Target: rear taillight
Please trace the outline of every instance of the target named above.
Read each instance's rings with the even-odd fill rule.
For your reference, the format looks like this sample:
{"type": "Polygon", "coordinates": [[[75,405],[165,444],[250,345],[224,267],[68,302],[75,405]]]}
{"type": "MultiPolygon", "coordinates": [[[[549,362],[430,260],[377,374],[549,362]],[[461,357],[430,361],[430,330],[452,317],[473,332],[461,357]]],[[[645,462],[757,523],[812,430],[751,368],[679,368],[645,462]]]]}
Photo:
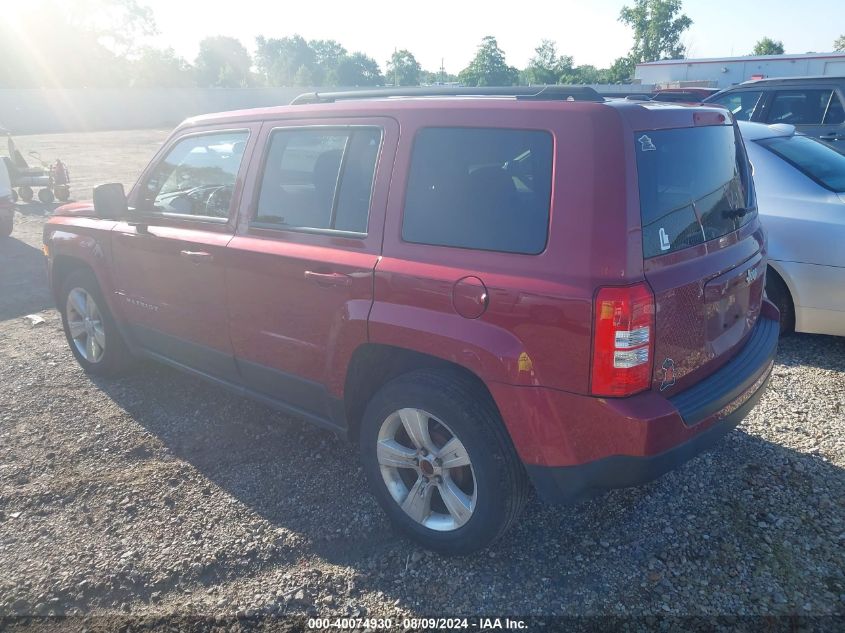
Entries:
{"type": "Polygon", "coordinates": [[[653,293],[647,284],[641,283],[632,286],[600,288],[596,296],[591,389],[592,395],[619,397],[631,395],[649,388],[652,372],[654,345],[654,315],[655,309],[653,293]]]}

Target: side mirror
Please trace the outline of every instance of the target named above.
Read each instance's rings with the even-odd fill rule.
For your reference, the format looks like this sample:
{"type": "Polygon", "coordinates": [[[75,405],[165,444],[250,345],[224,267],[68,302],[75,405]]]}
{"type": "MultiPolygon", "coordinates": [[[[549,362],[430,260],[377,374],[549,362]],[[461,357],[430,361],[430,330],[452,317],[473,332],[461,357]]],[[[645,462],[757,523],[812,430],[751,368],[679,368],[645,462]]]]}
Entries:
{"type": "Polygon", "coordinates": [[[100,218],[117,220],[128,218],[128,204],[123,185],[119,183],[109,183],[96,186],[93,191],[93,198],[95,215],[100,218]]]}

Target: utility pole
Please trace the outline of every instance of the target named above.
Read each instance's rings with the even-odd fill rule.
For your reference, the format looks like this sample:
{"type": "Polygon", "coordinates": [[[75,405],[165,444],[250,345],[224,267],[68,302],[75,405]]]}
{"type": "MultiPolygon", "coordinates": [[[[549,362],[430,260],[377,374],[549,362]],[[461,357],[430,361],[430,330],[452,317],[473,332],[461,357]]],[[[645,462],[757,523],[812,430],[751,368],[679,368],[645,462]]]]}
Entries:
{"type": "Polygon", "coordinates": [[[440,75],[440,82],[441,84],[445,84],[445,72],[444,59],[442,56],[441,60],[440,75]]]}

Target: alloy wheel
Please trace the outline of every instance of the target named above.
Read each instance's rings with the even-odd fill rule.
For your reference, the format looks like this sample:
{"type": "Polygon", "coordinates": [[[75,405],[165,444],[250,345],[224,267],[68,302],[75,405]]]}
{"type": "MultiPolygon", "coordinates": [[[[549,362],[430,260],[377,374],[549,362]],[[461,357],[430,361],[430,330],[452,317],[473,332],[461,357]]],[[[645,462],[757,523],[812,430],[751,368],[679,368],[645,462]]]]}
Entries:
{"type": "Polygon", "coordinates": [[[477,505],[477,488],[475,476],[468,452],[459,438],[446,424],[426,411],[414,408],[403,408],[388,416],[381,425],[378,438],[377,457],[382,477],[391,496],[407,515],[420,524],[435,531],[450,531],[458,529],[469,521],[477,505]]]}
{"type": "Polygon", "coordinates": [[[68,294],[66,308],[68,327],[71,339],[79,354],[89,363],[97,363],[101,361],[105,352],[106,342],[102,315],[92,295],[83,288],[75,288],[68,294]]]}

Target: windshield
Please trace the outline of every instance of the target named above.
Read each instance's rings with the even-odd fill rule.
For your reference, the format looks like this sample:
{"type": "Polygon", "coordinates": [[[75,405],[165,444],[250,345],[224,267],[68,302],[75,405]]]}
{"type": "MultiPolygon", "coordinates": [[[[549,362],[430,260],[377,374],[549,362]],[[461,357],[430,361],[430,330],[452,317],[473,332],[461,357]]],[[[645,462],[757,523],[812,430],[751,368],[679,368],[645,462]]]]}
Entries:
{"type": "Polygon", "coordinates": [[[635,134],[643,239],[644,257],[650,257],[676,251],[718,238],[735,230],[754,217],[753,203],[749,203],[747,160],[734,128],[731,124],[639,132],[635,134]]]}
{"type": "Polygon", "coordinates": [[[822,186],[832,191],[839,193],[845,192],[845,156],[821,142],[805,136],[796,135],[788,137],[778,137],[760,140],[758,143],[792,165],[822,186]]]}

